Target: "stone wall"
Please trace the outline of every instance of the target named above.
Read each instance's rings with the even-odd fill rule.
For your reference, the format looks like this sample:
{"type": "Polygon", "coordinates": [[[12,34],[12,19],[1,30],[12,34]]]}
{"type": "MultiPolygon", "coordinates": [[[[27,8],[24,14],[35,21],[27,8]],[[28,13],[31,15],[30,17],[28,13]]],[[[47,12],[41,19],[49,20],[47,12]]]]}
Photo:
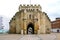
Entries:
{"type": "Polygon", "coordinates": [[[34,25],[34,34],[46,33],[49,32],[50,34],[50,27],[51,29],[50,21],[47,15],[45,15],[47,14],[41,11],[41,7],[39,6],[34,5],[36,6],[29,5],[31,6],[21,6],[20,4],[19,10],[20,11],[16,13],[11,21],[10,22],[10,31],[13,33],[12,31],[14,31],[14,33],[23,34],[27,34],[27,28],[30,22],[31,23],[34,25]],[[12,20],[14,19],[15,17],[15,20],[12,20]],[[15,28],[15,29],[14,30],[14,28],[15,28]]]}

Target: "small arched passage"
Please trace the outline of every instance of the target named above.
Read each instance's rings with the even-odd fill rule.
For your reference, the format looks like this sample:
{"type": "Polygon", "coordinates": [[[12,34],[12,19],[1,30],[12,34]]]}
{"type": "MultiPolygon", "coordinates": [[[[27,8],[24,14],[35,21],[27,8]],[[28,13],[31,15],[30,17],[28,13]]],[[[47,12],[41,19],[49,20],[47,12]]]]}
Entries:
{"type": "Polygon", "coordinates": [[[27,27],[27,34],[34,34],[34,25],[31,23],[29,23],[27,27]]]}
{"type": "Polygon", "coordinates": [[[56,31],[59,33],[59,30],[56,31]]]}

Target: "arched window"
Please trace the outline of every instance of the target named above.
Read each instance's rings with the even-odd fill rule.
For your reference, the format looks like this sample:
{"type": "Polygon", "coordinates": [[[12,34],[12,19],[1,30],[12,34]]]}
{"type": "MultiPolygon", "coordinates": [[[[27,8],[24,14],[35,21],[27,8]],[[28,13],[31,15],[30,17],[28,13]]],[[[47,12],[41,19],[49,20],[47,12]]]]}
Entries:
{"type": "Polygon", "coordinates": [[[31,19],[31,13],[29,16],[29,19],[31,19]]]}

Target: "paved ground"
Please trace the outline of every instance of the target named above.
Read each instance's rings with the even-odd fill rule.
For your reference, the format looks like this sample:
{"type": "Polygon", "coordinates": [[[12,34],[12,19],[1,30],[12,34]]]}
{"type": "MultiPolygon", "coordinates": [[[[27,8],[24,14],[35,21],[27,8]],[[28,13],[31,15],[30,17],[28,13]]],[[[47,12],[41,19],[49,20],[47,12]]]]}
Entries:
{"type": "Polygon", "coordinates": [[[52,34],[56,35],[56,40],[60,40],[60,33],[54,33],[52,34]]]}
{"type": "Polygon", "coordinates": [[[56,38],[56,36],[55,35],[51,35],[47,34],[49,35],[25,35],[19,40],[55,40],[56,38]]]}
{"type": "Polygon", "coordinates": [[[26,35],[14,34],[0,34],[0,40],[60,40],[60,33],[52,33],[50,34],[46,34],[34,35],[26,35]]]}

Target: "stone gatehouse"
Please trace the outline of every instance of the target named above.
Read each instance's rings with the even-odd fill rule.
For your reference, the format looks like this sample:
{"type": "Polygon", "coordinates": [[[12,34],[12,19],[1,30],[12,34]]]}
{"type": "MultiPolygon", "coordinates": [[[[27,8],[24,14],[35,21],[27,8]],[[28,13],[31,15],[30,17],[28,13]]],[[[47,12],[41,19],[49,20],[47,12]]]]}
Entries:
{"type": "Polygon", "coordinates": [[[46,33],[50,33],[51,25],[50,19],[49,18],[47,14],[48,13],[42,12],[42,9],[40,5],[20,5],[19,7],[19,11],[17,12],[16,13],[12,18],[9,23],[10,27],[10,31],[9,29],[10,33],[23,34],[37,34],[46,33]]]}

